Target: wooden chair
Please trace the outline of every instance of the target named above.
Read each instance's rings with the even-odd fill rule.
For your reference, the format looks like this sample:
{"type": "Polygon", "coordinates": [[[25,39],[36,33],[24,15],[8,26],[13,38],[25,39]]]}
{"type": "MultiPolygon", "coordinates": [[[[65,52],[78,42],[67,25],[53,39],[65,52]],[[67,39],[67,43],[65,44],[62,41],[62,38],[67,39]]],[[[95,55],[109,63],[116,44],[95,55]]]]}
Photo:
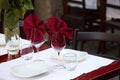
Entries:
{"type": "MultiPolygon", "coordinates": [[[[101,0],[101,4],[102,2],[101,7],[101,11],[100,18],[101,22],[100,20],[101,31],[105,31],[106,32],[110,30],[112,34],[113,33],[117,33],[115,32],[115,28],[117,31],[120,30],[120,20],[118,17],[117,19],[115,18],[113,17],[115,16],[111,17],[110,15],[111,19],[108,20],[108,17],[107,12],[108,14],[107,9],[110,8],[117,10],[120,10],[120,5],[116,5],[113,3],[114,4],[110,3],[107,2],[111,0],[101,0]]],[[[102,49],[106,48],[105,47],[105,43],[106,45],[105,41],[104,44],[102,41],[101,46],[102,49]],[[104,48],[102,48],[102,47],[103,47],[104,48]]],[[[110,44],[114,46],[112,43],[110,44]]],[[[114,13],[114,12],[115,11],[111,12],[114,13]]],[[[105,50],[102,51],[104,52],[105,50]]]]}
{"type": "MultiPolygon", "coordinates": [[[[117,42],[119,45],[120,41],[120,34],[115,34],[103,32],[76,32],[75,40],[75,44],[74,49],[78,49],[78,47],[79,43],[78,45],[79,41],[81,41],[80,48],[80,50],[84,50],[84,45],[85,41],[90,41],[88,42],[93,41],[97,41],[98,43],[101,42],[117,42]]],[[[101,47],[98,46],[98,53],[103,53],[105,52],[101,51],[101,47]]],[[[120,52],[119,55],[118,57],[120,57],[120,52]]],[[[120,47],[120,45],[117,46],[120,47]]],[[[92,45],[91,44],[91,46],[92,46],[92,45]]]]}
{"type": "MultiPolygon", "coordinates": [[[[96,9],[87,9],[86,7],[85,0],[78,1],[72,0],[64,0],[63,5],[64,3],[64,14],[60,17],[67,22],[70,27],[74,29],[78,29],[83,31],[88,30],[93,30],[94,28],[93,27],[93,23],[97,21],[96,20],[100,18],[100,15],[101,7],[97,7],[99,8],[95,10],[96,9]],[[77,3],[75,4],[80,4],[81,6],[81,8],[76,7],[72,7],[68,5],[68,2],[77,3]]],[[[97,0],[100,1],[102,0],[97,0]]]]}
{"type": "Polygon", "coordinates": [[[107,0],[104,0],[105,2],[103,9],[104,13],[103,11],[103,14],[106,14],[102,16],[104,17],[105,16],[105,20],[103,22],[103,26],[106,28],[103,30],[107,31],[107,28],[111,28],[113,33],[114,31],[114,29],[116,29],[120,30],[120,18],[115,19],[117,18],[113,18],[109,20],[107,20],[107,14],[106,16],[107,8],[117,9],[115,10],[120,10],[120,5],[116,5],[108,3],[107,4],[107,0]]]}

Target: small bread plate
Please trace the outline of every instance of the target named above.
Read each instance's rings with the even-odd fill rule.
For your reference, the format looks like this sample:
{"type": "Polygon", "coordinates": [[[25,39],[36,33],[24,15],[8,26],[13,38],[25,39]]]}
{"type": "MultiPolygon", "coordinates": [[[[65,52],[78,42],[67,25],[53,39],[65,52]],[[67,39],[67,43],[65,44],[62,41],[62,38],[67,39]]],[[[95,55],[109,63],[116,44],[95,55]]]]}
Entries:
{"type": "Polygon", "coordinates": [[[20,77],[31,77],[39,75],[50,71],[50,67],[44,62],[40,61],[33,61],[35,62],[21,64],[19,65],[13,66],[11,69],[11,71],[15,76],[20,77]]]}

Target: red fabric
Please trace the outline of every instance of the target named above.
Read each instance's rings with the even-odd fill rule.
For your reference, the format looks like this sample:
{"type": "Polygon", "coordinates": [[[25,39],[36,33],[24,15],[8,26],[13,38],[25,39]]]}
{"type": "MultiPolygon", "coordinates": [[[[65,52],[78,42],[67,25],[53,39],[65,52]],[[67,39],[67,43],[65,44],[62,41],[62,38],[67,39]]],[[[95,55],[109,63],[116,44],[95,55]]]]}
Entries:
{"type": "Polygon", "coordinates": [[[46,24],[48,28],[48,33],[50,37],[53,31],[54,32],[59,32],[65,35],[66,39],[71,40],[73,37],[73,30],[67,26],[67,24],[62,20],[57,17],[50,17],[48,20],[47,24],[46,24]]]}
{"type": "Polygon", "coordinates": [[[66,42],[65,40],[65,36],[62,34],[58,32],[54,32],[56,33],[52,34],[51,38],[51,42],[54,47],[58,49],[60,49],[65,46],[66,42]]]}
{"type": "Polygon", "coordinates": [[[44,22],[41,20],[39,18],[36,14],[31,14],[27,16],[24,20],[24,28],[23,28],[27,38],[28,39],[32,38],[31,37],[31,32],[32,30],[36,30],[36,32],[37,38],[33,40],[33,38],[30,40],[35,41],[41,41],[42,40],[45,33],[46,32],[44,28],[44,22]]]}

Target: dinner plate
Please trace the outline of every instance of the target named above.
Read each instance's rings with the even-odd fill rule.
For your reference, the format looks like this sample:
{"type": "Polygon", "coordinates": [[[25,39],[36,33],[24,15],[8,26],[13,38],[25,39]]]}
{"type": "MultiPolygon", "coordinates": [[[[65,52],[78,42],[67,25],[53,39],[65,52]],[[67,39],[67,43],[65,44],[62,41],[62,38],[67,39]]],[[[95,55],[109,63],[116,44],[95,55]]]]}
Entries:
{"type": "Polygon", "coordinates": [[[60,55],[56,54],[58,53],[53,53],[51,56],[52,59],[62,60],[63,59],[63,55],[67,53],[75,53],[77,56],[77,61],[81,61],[87,58],[88,53],[84,51],[80,51],[71,49],[63,49],[60,53],[60,55]]]}
{"type": "Polygon", "coordinates": [[[48,65],[44,62],[40,61],[33,61],[35,62],[21,64],[19,65],[14,66],[11,68],[11,72],[16,76],[21,77],[31,77],[39,75],[50,71],[50,69],[48,65]]]}

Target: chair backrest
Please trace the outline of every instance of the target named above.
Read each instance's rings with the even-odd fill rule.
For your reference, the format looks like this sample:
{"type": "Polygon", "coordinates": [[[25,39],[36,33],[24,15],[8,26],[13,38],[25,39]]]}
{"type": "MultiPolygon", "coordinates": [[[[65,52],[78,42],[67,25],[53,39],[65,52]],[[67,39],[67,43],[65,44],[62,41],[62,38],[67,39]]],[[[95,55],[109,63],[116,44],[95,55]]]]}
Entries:
{"type": "Polygon", "coordinates": [[[77,0],[63,0],[64,12],[62,16],[61,15],[61,19],[62,19],[68,23],[69,27],[74,28],[72,29],[79,28],[78,25],[82,25],[83,26],[85,21],[84,22],[85,17],[84,19],[85,15],[84,12],[85,14],[85,0],[75,1],[77,0]],[[74,3],[81,5],[81,8],[75,7],[73,7],[69,6],[69,2],[74,3]],[[81,23],[82,20],[82,24],[81,23]],[[80,17],[79,18],[79,16],[80,16],[80,17]],[[76,26],[77,26],[77,27],[76,28],[76,26]]]}
{"type": "Polygon", "coordinates": [[[93,27],[92,27],[95,22],[96,24],[96,20],[100,18],[100,13],[102,9],[101,6],[101,1],[103,0],[96,0],[97,8],[98,9],[90,9],[86,7],[88,5],[87,2],[88,1],[90,0],[78,0],[80,1],[74,0],[63,0],[64,12],[62,16],[60,17],[65,21],[66,21],[71,28],[76,29],[76,28],[82,30],[86,30],[86,26],[91,26],[90,27],[90,29],[87,27],[87,29],[91,30],[92,30],[93,27]],[[76,3],[74,4],[78,5],[80,6],[72,6],[71,4],[71,7],[69,3],[74,3],[72,4],[76,3]],[[98,3],[100,4],[97,4],[98,3]]]}
{"type": "MultiPolygon", "coordinates": [[[[103,19],[103,23],[104,25],[103,25],[104,27],[108,27],[108,28],[120,29],[120,1],[119,0],[104,0],[105,2],[103,9],[104,12],[103,13],[104,14],[103,17],[105,17],[105,19],[103,19]],[[116,3],[111,3],[107,1],[112,1],[116,3]],[[115,1],[116,1],[116,2],[115,1]],[[118,1],[119,1],[119,2],[118,1]],[[117,2],[118,2],[118,3],[117,2]]],[[[106,28],[105,29],[106,30],[106,28]]]]}
{"type": "MultiPolygon", "coordinates": [[[[78,9],[77,8],[76,6],[75,8],[70,6],[69,7],[69,3],[71,3],[75,4],[73,3],[81,5],[81,8],[84,8],[81,10],[85,9],[85,0],[79,0],[81,1],[73,0],[63,0],[64,13],[64,14],[69,15],[67,14],[72,13],[72,11],[74,10],[70,8],[78,9]]],[[[74,11],[73,13],[77,14],[77,11],[75,10],[74,9],[75,13],[74,11]]],[[[79,13],[79,8],[78,10],[79,13]]]]}
{"type": "MultiPolygon", "coordinates": [[[[101,42],[101,41],[105,42],[103,41],[108,42],[116,42],[120,43],[120,35],[118,34],[109,33],[103,32],[76,32],[75,40],[75,44],[74,49],[78,49],[79,44],[78,43],[79,41],[83,42],[86,41],[90,41],[88,42],[92,41],[96,41],[101,42]]],[[[84,45],[82,44],[80,44],[80,48],[82,48],[79,50],[84,50],[84,45]]],[[[100,51],[99,49],[98,51],[100,51]]]]}
{"type": "Polygon", "coordinates": [[[106,1],[105,4],[106,13],[106,17],[115,18],[120,18],[120,0],[113,0],[115,1],[111,0],[104,0],[106,1]]]}
{"type": "MultiPolygon", "coordinates": [[[[94,71],[87,73],[86,73],[82,75],[77,78],[73,79],[74,80],[108,80],[112,78],[118,76],[116,77],[120,79],[120,65],[119,67],[120,62],[119,61],[117,62],[118,61],[112,63],[112,64],[105,66],[102,67],[94,71]]],[[[75,37],[75,44],[78,45],[78,41],[105,41],[116,42],[120,43],[120,34],[116,34],[103,32],[77,32],[76,36],[75,37]]],[[[108,55],[107,57],[109,57],[108,55]]]]}

